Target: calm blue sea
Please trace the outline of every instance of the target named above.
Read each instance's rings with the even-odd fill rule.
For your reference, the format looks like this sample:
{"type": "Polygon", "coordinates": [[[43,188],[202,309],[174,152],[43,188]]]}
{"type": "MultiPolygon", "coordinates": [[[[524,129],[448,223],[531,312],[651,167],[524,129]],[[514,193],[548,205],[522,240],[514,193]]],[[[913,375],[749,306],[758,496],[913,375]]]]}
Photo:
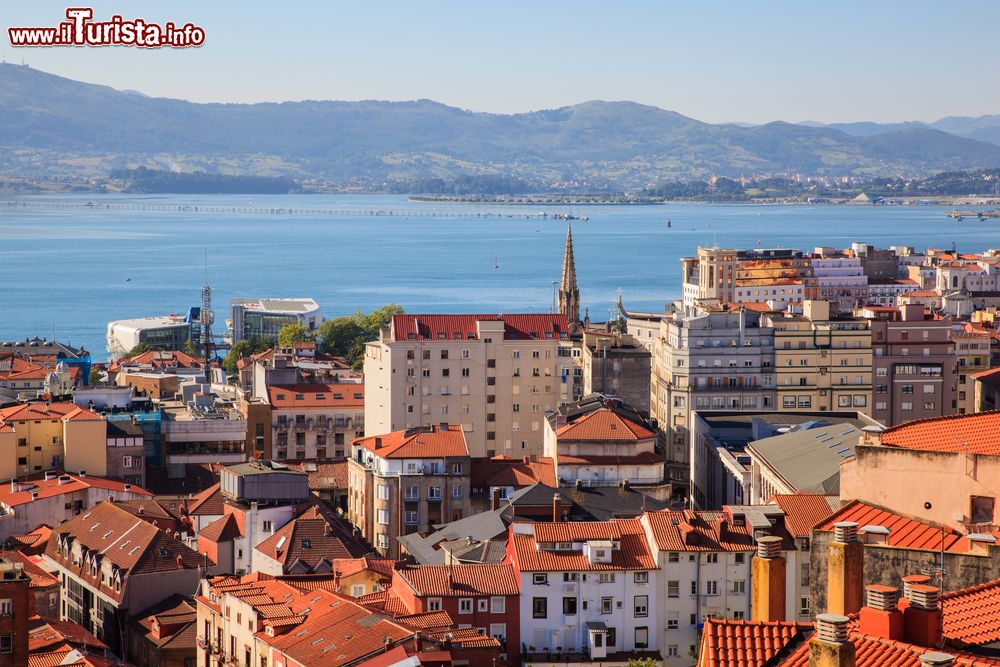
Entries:
{"type": "MultiPolygon", "coordinates": [[[[110,320],[186,311],[199,302],[208,253],[208,279],[214,289],[217,320],[225,320],[230,297],[315,297],[329,317],[397,302],[411,312],[548,312],[552,297],[551,281],[559,278],[567,223],[523,217],[539,208],[415,204],[394,196],[68,196],[35,198],[46,201],[217,206],[256,206],[394,212],[394,216],[304,214],[272,215],[131,210],[0,207],[0,284],[5,296],[0,314],[0,341],[39,335],[86,346],[99,359],[105,358],[105,327],[110,320]],[[460,217],[430,217],[432,211],[467,214],[460,217]],[[515,215],[510,218],[482,217],[482,213],[515,215]]],[[[942,207],[830,207],[735,205],[671,205],[636,207],[575,207],[571,212],[591,219],[572,223],[582,300],[594,319],[604,319],[620,287],[627,307],[655,311],[680,294],[678,257],[692,254],[698,245],[808,248],[865,241],[880,245],[951,246],[970,251],[1000,246],[1000,222],[951,221],[942,207]]],[[[567,212],[566,208],[544,207],[548,213],[567,212]]]]}

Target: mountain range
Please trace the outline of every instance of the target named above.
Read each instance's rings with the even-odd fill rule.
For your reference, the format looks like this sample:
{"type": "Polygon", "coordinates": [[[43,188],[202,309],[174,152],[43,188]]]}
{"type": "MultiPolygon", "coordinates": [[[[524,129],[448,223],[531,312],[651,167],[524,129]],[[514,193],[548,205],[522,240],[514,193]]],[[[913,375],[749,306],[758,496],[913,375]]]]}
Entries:
{"type": "Polygon", "coordinates": [[[201,103],[154,97],[68,79],[23,66],[0,64],[0,175],[57,178],[106,177],[112,170],[131,167],[322,179],[368,184],[472,174],[503,174],[545,185],[572,180],[590,187],[630,188],[657,182],[720,175],[795,173],[807,175],[921,176],[942,171],[1000,167],[1000,116],[944,118],[934,123],[855,123],[827,125],[774,122],[762,125],[709,124],[670,111],[631,102],[592,101],[556,109],[506,115],[468,111],[431,101],[313,101],[247,104],[201,103]]]}

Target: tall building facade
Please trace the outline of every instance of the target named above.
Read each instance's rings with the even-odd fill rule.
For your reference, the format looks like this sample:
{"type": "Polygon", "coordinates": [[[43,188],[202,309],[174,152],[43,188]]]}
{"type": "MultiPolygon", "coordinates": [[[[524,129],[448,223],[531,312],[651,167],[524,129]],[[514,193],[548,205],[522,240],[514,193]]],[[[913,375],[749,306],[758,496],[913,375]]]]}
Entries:
{"type": "Polygon", "coordinates": [[[652,416],[656,418],[662,448],[667,458],[669,480],[674,485],[673,496],[690,496],[689,473],[691,462],[690,424],[693,412],[709,410],[774,410],[776,391],[775,386],[773,329],[762,325],[759,314],[745,311],[713,313],[694,317],[684,317],[662,322],[653,367],[650,399],[652,416]]]}
{"type": "Polygon", "coordinates": [[[365,435],[372,435],[442,423],[461,424],[473,457],[508,455],[516,457],[542,454],[545,414],[562,403],[573,400],[574,362],[580,359],[580,343],[571,340],[566,316],[559,314],[525,314],[517,315],[396,315],[377,341],[367,343],[364,363],[365,385],[365,435]]]}

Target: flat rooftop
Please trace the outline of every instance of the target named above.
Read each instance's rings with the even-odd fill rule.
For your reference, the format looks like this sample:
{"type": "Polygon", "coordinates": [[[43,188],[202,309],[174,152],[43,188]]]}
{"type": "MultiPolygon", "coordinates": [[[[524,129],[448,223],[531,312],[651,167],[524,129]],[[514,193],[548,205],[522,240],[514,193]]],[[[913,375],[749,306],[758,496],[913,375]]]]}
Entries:
{"type": "Polygon", "coordinates": [[[177,326],[190,326],[190,323],[185,320],[185,316],[176,314],[172,314],[161,316],[153,316],[142,318],[128,319],[109,322],[108,326],[118,328],[146,329],[155,328],[161,328],[177,326]]]}
{"type": "Polygon", "coordinates": [[[319,305],[314,299],[308,298],[264,298],[260,299],[231,299],[231,306],[241,306],[246,309],[263,312],[284,313],[304,313],[319,309],[319,305]]]}

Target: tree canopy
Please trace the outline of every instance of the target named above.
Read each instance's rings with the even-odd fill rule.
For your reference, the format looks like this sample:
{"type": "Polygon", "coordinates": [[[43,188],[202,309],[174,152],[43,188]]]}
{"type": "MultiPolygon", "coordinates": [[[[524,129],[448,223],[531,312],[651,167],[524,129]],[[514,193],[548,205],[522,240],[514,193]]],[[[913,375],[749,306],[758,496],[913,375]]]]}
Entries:
{"type": "Polygon", "coordinates": [[[266,351],[271,347],[268,341],[259,337],[254,336],[235,342],[222,363],[222,367],[230,377],[235,377],[238,372],[238,363],[240,359],[246,357],[266,351]]]}
{"type": "Polygon", "coordinates": [[[321,351],[330,354],[345,357],[358,370],[363,363],[365,343],[377,339],[380,330],[389,326],[392,316],[403,313],[403,308],[397,304],[390,304],[366,314],[359,308],[353,315],[330,319],[322,323],[318,332],[318,346],[321,351]]]}
{"type": "Polygon", "coordinates": [[[314,340],[314,334],[301,324],[296,323],[291,323],[283,326],[279,332],[277,338],[278,346],[284,348],[292,347],[294,344],[314,340]]]}

